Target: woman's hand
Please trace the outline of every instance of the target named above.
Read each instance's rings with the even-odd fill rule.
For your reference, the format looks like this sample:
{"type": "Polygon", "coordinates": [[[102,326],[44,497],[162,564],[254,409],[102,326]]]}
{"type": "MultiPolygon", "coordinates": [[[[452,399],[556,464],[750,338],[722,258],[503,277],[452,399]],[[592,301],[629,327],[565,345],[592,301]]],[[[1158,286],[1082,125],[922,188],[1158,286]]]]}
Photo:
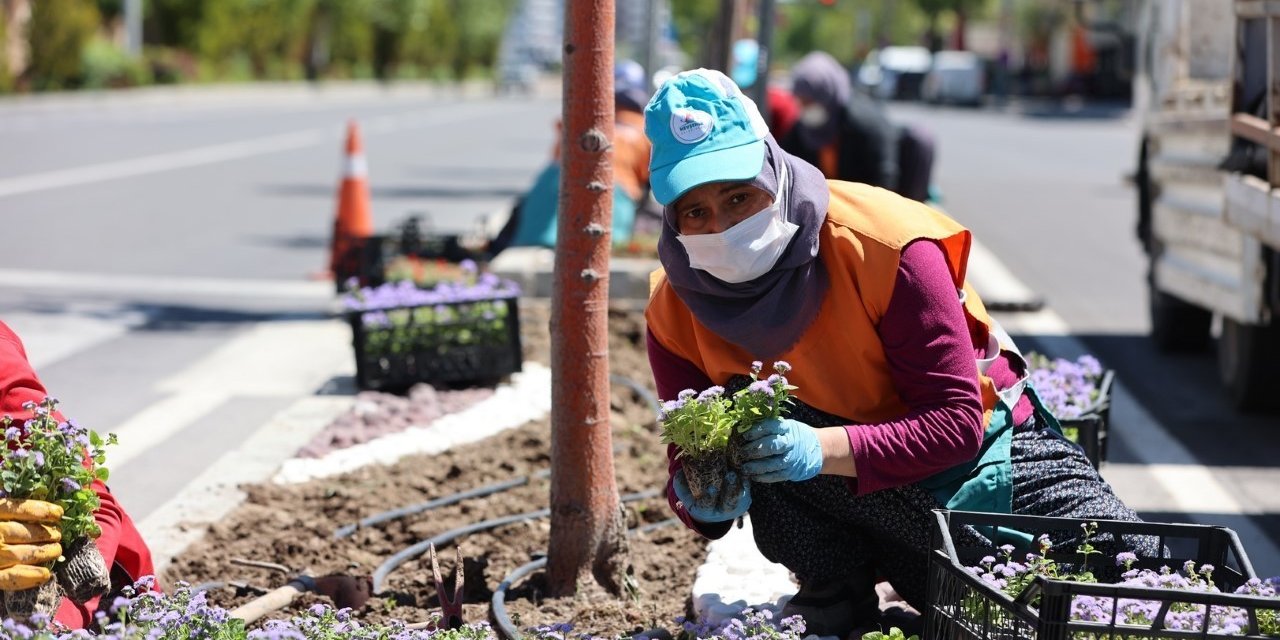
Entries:
{"type": "Polygon", "coordinates": [[[684,469],[679,469],[673,479],[673,488],[677,498],[683,505],[690,516],[696,520],[708,523],[730,521],[746,513],[751,503],[750,485],[746,482],[737,482],[736,472],[729,471],[721,483],[707,487],[707,495],[697,501],[693,498],[684,474],[684,469]],[[721,496],[726,487],[730,488],[731,493],[721,496]]]}
{"type": "Polygon", "coordinates": [[[767,418],[754,425],[744,433],[745,443],[741,450],[743,471],[750,480],[757,482],[803,481],[813,478],[823,470],[824,453],[818,430],[804,423],[789,419],[767,418]]]}

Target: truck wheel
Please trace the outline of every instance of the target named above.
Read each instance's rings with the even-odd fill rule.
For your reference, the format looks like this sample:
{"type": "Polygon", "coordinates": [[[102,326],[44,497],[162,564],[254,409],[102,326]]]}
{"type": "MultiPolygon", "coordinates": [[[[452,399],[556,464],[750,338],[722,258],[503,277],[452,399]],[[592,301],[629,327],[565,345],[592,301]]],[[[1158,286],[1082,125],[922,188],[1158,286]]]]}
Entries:
{"type": "Polygon", "coordinates": [[[1245,411],[1272,411],[1280,409],[1280,324],[1262,326],[1242,324],[1230,318],[1223,318],[1222,332],[1218,342],[1218,360],[1220,377],[1231,401],[1239,409],[1245,411]]]}
{"type": "Polygon", "coordinates": [[[1153,278],[1149,275],[1148,282],[1149,312],[1151,323],[1151,335],[1158,349],[1167,353],[1199,352],[1206,348],[1209,341],[1212,316],[1211,312],[1156,289],[1153,278]]]}

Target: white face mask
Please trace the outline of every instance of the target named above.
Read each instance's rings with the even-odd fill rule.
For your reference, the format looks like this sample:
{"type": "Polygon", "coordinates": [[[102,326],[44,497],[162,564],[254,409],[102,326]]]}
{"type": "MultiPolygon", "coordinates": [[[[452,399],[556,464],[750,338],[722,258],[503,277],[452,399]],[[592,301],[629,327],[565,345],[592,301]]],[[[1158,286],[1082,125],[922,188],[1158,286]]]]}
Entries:
{"type": "Polygon", "coordinates": [[[691,267],[703,270],[722,281],[735,284],[754,280],[772,269],[798,229],[798,225],[782,220],[782,204],[788,176],[785,163],[781,169],[777,196],[772,205],[720,233],[676,236],[688,253],[691,267]]]}
{"type": "Polygon", "coordinates": [[[820,104],[811,104],[803,109],[799,120],[805,125],[812,128],[822,127],[829,119],[829,115],[825,107],[820,104]]]}

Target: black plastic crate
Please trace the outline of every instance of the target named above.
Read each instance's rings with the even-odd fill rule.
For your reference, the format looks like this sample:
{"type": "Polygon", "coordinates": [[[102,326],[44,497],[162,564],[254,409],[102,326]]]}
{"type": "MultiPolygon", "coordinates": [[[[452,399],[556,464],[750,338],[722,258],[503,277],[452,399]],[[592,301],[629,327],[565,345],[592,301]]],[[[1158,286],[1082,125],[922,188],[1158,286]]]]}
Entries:
{"type": "MultiPolygon", "coordinates": [[[[1258,612],[1280,611],[1280,600],[1229,593],[1256,575],[1234,531],[1216,526],[1054,518],[937,510],[929,562],[929,580],[925,640],[1071,640],[1103,638],[1264,638],[1257,629],[1258,612]],[[1111,557],[1093,555],[1089,564],[1100,582],[1088,583],[1038,577],[1014,600],[965,569],[979,564],[983,556],[993,555],[991,547],[968,547],[955,543],[960,527],[973,526],[986,535],[997,526],[1036,535],[1044,533],[1063,539],[1080,531],[1081,524],[1097,523],[1097,534],[1156,537],[1165,557],[1139,557],[1133,568],[1158,570],[1162,565],[1177,570],[1187,561],[1214,565],[1213,581],[1223,593],[1193,592],[1116,585],[1121,571],[1111,557]],[[1171,604],[1209,605],[1211,611],[1233,606],[1247,611],[1254,625],[1245,635],[1225,635],[1202,630],[1178,631],[1163,628],[1171,604]],[[1072,602],[1077,595],[1110,599],[1112,621],[1121,598],[1159,603],[1161,608],[1149,626],[1070,620],[1072,602]]],[[[1051,549],[1047,556],[1063,566],[1078,567],[1083,557],[1072,549],[1051,549]]],[[[1017,549],[1013,557],[1023,558],[1028,549],[1017,549]]]]}
{"type": "Polygon", "coordinates": [[[498,298],[348,312],[347,317],[353,332],[357,385],[362,389],[399,392],[417,383],[485,383],[495,381],[522,369],[523,360],[517,297],[498,298]]]}
{"type": "Polygon", "coordinates": [[[360,287],[375,287],[386,282],[386,270],[398,257],[409,257],[424,261],[439,261],[455,265],[469,259],[478,263],[487,263],[493,257],[486,251],[466,247],[461,234],[438,234],[431,232],[421,218],[412,216],[395,226],[391,232],[363,237],[348,238],[348,249],[339,259],[335,274],[335,282],[339,293],[349,289],[348,281],[354,278],[360,287]]]}
{"type": "Polygon", "coordinates": [[[1111,399],[1115,374],[1113,370],[1105,370],[1099,385],[1099,395],[1097,401],[1090,407],[1084,410],[1079,417],[1059,420],[1064,432],[1070,437],[1074,434],[1073,440],[1083,448],[1086,455],[1096,470],[1107,459],[1110,418],[1111,399]]]}

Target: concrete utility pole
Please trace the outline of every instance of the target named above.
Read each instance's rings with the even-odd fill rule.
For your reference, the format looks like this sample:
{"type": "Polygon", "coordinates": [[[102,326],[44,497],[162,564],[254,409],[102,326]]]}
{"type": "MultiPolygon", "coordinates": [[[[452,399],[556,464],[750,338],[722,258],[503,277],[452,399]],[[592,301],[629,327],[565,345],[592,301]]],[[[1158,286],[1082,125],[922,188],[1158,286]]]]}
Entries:
{"type": "Polygon", "coordinates": [[[710,41],[710,49],[708,57],[708,66],[728,74],[732,65],[732,49],[736,31],[737,0],[720,0],[720,9],[710,41]]]}
{"type": "Polygon", "coordinates": [[[761,0],[759,11],[759,25],[757,39],[758,50],[757,67],[757,79],[752,91],[752,98],[757,104],[763,118],[768,121],[769,116],[767,94],[773,47],[773,37],[776,17],[775,0],[761,0]]]}
{"type": "Polygon", "coordinates": [[[142,55],[143,45],[143,11],[142,0],[125,0],[123,10],[126,32],[126,52],[132,57],[138,57],[142,55]]]}
{"type": "Polygon", "coordinates": [[[552,354],[552,437],[551,526],[548,559],[549,586],[553,596],[574,595],[580,575],[589,568],[597,582],[615,595],[623,592],[630,567],[624,524],[616,486],[611,437],[607,315],[613,171],[611,158],[614,127],[613,76],[615,0],[568,0],[565,7],[562,164],[551,324],[552,354]]]}

